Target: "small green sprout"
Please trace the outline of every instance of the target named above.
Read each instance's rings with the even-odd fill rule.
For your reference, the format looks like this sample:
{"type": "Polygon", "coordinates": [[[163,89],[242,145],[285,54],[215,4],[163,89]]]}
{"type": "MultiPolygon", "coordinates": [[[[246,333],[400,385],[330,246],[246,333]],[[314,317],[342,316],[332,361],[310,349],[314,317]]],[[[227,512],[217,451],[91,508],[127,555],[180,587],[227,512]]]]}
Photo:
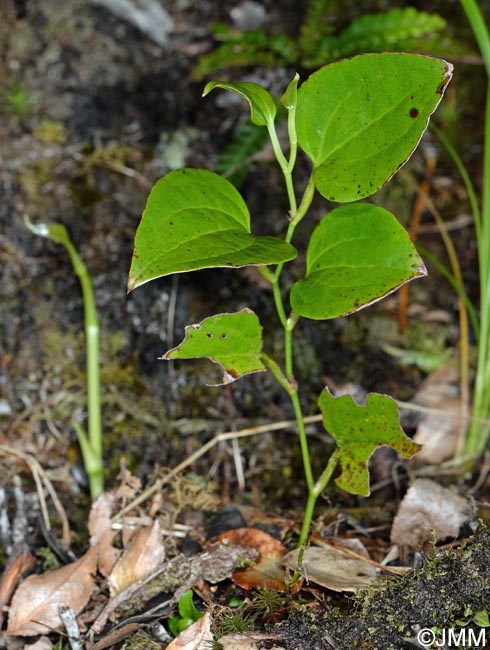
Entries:
{"type": "Polygon", "coordinates": [[[178,605],[178,609],[179,615],[169,617],[168,624],[170,631],[174,636],[178,636],[181,632],[189,627],[198,620],[204,616],[204,612],[197,610],[193,602],[193,594],[192,590],[187,590],[180,599],[178,605]]]}

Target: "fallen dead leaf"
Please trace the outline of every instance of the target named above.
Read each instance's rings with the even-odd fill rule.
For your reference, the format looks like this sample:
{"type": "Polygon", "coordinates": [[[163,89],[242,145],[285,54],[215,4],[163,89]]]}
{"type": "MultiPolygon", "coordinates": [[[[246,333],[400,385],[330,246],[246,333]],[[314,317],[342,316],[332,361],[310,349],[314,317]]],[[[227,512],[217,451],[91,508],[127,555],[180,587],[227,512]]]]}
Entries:
{"type": "Polygon", "coordinates": [[[111,520],[113,511],[117,498],[114,492],[103,492],[93,503],[89,514],[88,527],[90,538],[90,545],[94,547],[98,545],[98,568],[100,572],[104,577],[108,577],[120,555],[121,551],[117,549],[113,546],[113,539],[117,532],[112,529],[111,520]]]}
{"type": "Polygon", "coordinates": [[[283,650],[284,646],[282,643],[279,643],[281,638],[279,634],[271,634],[258,632],[256,633],[235,633],[226,635],[219,638],[219,642],[223,650],[259,650],[263,648],[267,648],[270,650],[283,650]],[[278,646],[273,642],[278,639],[278,646]]]}
{"type": "Polygon", "coordinates": [[[9,613],[6,636],[32,636],[40,634],[45,634],[63,627],[58,611],[59,605],[65,605],[72,608],[77,615],[84,607],[90,598],[94,585],[94,575],[97,567],[97,547],[93,547],[79,560],[54,571],[39,575],[30,576],[19,586],[13,597],[9,613]]]}
{"type": "Polygon", "coordinates": [[[152,525],[137,531],[132,538],[131,542],[113,568],[108,580],[112,597],[126,589],[129,585],[140,582],[161,565],[165,558],[162,533],[158,520],[155,520],[152,525]]]}
{"type": "Polygon", "coordinates": [[[209,650],[210,642],[213,638],[211,631],[211,616],[208,611],[205,615],[179,634],[167,647],[167,650],[209,650]]]}
{"type": "Polygon", "coordinates": [[[34,567],[36,563],[34,556],[30,553],[28,547],[23,543],[19,543],[13,548],[0,580],[0,629],[3,625],[4,615],[4,610],[9,603],[20,579],[21,575],[34,567]]]}
{"type": "Polygon", "coordinates": [[[218,536],[219,541],[225,544],[231,544],[254,548],[259,552],[259,557],[255,564],[233,572],[232,578],[233,582],[244,589],[263,588],[267,587],[279,591],[286,591],[285,576],[285,570],[280,560],[286,554],[287,549],[280,541],[268,534],[258,529],[252,528],[240,528],[235,530],[228,531],[218,536]]]}
{"type": "MultiPolygon", "coordinates": [[[[284,563],[289,569],[300,572],[307,582],[312,582],[334,591],[341,592],[354,592],[370,583],[377,573],[376,568],[370,564],[347,553],[337,546],[307,547],[303,552],[300,565],[298,561],[300,551],[296,549],[288,553],[283,559],[284,563]]],[[[354,549],[357,554],[369,556],[360,542],[354,549]]]]}
{"type": "Polygon", "coordinates": [[[438,464],[453,457],[458,438],[460,427],[460,422],[458,417],[461,413],[461,401],[457,384],[459,374],[455,367],[446,365],[433,372],[424,380],[412,401],[416,404],[437,409],[437,412],[427,414],[418,425],[414,441],[424,446],[416,455],[417,460],[433,464],[438,464]]]}
{"type": "Polygon", "coordinates": [[[398,512],[394,519],[391,532],[391,541],[401,547],[419,548],[434,536],[437,541],[450,537],[454,538],[458,536],[461,526],[473,520],[474,514],[470,502],[466,499],[456,494],[451,490],[441,486],[430,479],[417,479],[408,490],[400,505],[398,512]]]}

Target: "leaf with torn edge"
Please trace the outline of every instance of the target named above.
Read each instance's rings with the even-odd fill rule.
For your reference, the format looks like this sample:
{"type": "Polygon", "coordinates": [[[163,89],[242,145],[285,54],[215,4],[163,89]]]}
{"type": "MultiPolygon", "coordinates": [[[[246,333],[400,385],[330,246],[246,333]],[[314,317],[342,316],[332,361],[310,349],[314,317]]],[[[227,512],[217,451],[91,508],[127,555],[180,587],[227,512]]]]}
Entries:
{"type": "Polygon", "coordinates": [[[95,583],[93,575],[96,573],[98,547],[92,547],[82,558],[57,570],[43,574],[30,576],[17,589],[12,600],[6,634],[10,636],[32,636],[49,633],[63,626],[58,610],[60,605],[68,606],[77,614],[81,612],[89,600],[95,583]]]}
{"type": "Polygon", "coordinates": [[[400,426],[397,403],[388,396],[375,393],[368,394],[366,406],[358,406],[349,394],[336,398],[326,388],[321,393],[318,403],[323,415],[323,424],[325,429],[335,440],[338,446],[339,459],[342,465],[342,474],[336,480],[337,485],[349,493],[368,496],[370,492],[369,487],[368,460],[376,448],[386,445],[391,447],[407,458],[419,451],[420,446],[407,437],[400,426]]]}
{"type": "Polygon", "coordinates": [[[266,369],[261,359],[262,343],[262,329],[256,314],[245,307],[241,312],[220,314],[207,318],[198,324],[190,325],[185,328],[185,338],[179,345],[167,352],[162,358],[167,360],[171,359],[208,358],[215,363],[221,365],[224,371],[223,383],[227,384],[246,374],[262,371],[266,369]]]}

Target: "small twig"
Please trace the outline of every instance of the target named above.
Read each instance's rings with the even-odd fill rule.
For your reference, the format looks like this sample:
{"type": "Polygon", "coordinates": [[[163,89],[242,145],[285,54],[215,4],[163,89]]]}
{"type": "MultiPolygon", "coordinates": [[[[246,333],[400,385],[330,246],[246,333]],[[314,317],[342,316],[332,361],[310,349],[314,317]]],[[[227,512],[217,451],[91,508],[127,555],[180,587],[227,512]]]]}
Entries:
{"type": "MultiPolygon", "coordinates": [[[[164,476],[156,481],[113,517],[113,521],[119,520],[126,514],[145,501],[167,484],[178,474],[191,465],[218,444],[224,441],[237,439],[289,428],[296,426],[296,420],[285,420],[279,422],[261,425],[240,430],[220,433],[215,436],[164,476]]],[[[489,425],[490,421],[482,418],[477,418],[459,413],[452,413],[439,409],[395,400],[400,409],[428,414],[434,414],[465,421],[489,425]]],[[[305,425],[315,424],[322,421],[323,416],[319,414],[303,418],[305,425]]],[[[458,463],[462,462],[462,458],[458,463]]]]}
{"type": "Polygon", "coordinates": [[[83,645],[81,640],[81,636],[74,610],[70,607],[65,605],[59,605],[58,612],[66,630],[71,650],[83,650],[83,645]]]}
{"type": "Polygon", "coordinates": [[[32,455],[24,453],[11,447],[4,445],[0,445],[0,453],[15,456],[22,459],[28,466],[35,482],[44,524],[47,530],[51,531],[51,525],[43,488],[43,483],[52,500],[55,508],[60,518],[62,529],[62,544],[66,549],[70,544],[70,529],[67,515],[58,497],[50,480],[42,468],[40,464],[32,455]]]}

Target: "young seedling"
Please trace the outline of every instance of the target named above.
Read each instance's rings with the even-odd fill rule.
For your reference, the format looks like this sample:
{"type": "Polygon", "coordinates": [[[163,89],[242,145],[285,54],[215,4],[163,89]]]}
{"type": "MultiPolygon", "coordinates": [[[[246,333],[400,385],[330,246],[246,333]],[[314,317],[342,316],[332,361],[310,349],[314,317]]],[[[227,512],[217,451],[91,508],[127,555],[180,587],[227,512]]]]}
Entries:
{"type": "Polygon", "coordinates": [[[25,223],[29,230],[35,234],[51,240],[63,245],[68,252],[74,269],[79,279],[82,289],[85,317],[86,354],[87,364],[87,397],[88,419],[88,435],[82,427],[75,421],[73,423],[79,442],[85,469],[88,477],[91,496],[93,500],[104,490],[103,463],[103,447],[101,417],[100,373],[99,344],[99,326],[96,309],[92,281],[85,265],[74,246],[65,227],[61,224],[52,223],[48,224],[40,223],[35,225],[25,216],[25,223]]]}
{"type": "Polygon", "coordinates": [[[335,482],[350,493],[369,495],[367,460],[379,445],[389,445],[407,458],[419,449],[401,430],[396,403],[388,396],[370,393],[364,406],[357,405],[350,396],[335,397],[325,388],[318,399],[325,428],[338,444],[319,477],[314,476],[294,369],[293,356],[293,332],[300,318],[323,320],[351,314],[375,302],[412,279],[426,275],[425,267],[404,229],[390,212],[372,203],[357,202],[373,194],[397,172],[416,147],[451,77],[452,66],[444,61],[423,56],[395,53],[361,55],[326,66],[310,76],[298,89],[299,76],[295,74],[280,101],[288,113],[288,143],[282,148],[275,128],[276,104],[268,92],[252,82],[230,83],[214,81],[205,85],[204,96],[216,88],[228,89],[249,101],[253,123],[266,128],[282,173],[289,202],[289,218],[283,238],[252,235],[248,206],[233,185],[212,171],[190,168],[175,170],[156,182],[151,192],[136,235],[128,285],[129,291],[157,277],[211,267],[240,267],[254,264],[271,285],[279,320],[284,333],[284,357],[282,365],[262,349],[262,328],[257,315],[247,308],[237,313],[221,313],[186,328],[185,340],[164,355],[165,359],[207,357],[224,368],[223,384],[249,373],[270,370],[290,397],[296,420],[308,494],[299,546],[307,540],[316,500],[328,483],[340,461],[343,471],[335,482]],[[287,302],[281,286],[283,267],[298,256],[292,243],[295,230],[310,208],[316,189],[326,200],[347,204],[330,210],[317,225],[307,246],[305,275],[294,283],[287,302]],[[300,198],[292,176],[299,146],[311,160],[311,174],[300,198]]]}
{"type": "Polygon", "coordinates": [[[198,620],[204,616],[204,612],[197,610],[193,602],[193,594],[192,590],[188,590],[183,594],[178,603],[178,609],[179,615],[176,615],[169,618],[168,622],[169,628],[173,635],[176,637],[183,631],[189,627],[198,620]]]}

